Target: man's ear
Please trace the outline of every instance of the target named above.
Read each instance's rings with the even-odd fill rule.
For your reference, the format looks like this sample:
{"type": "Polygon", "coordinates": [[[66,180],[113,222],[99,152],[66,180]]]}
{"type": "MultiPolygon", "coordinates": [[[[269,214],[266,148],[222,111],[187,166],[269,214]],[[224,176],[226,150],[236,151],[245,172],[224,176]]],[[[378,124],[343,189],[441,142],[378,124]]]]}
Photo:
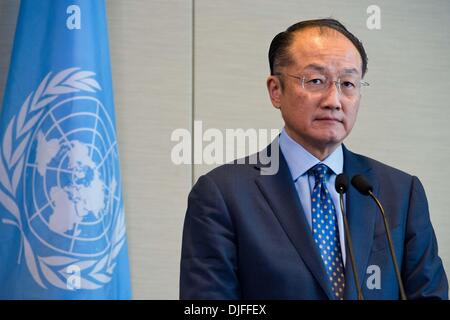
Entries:
{"type": "Polygon", "coordinates": [[[279,77],[272,75],[267,78],[267,87],[271,101],[274,107],[278,109],[280,109],[281,103],[281,98],[282,92],[281,81],[279,77]]]}

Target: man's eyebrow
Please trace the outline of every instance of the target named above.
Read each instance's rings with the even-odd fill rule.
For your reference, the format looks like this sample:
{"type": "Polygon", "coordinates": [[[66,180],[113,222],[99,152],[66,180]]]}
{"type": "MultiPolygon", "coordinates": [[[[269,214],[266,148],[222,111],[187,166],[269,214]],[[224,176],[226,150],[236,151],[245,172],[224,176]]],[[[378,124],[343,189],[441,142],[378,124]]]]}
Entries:
{"type": "MultiPolygon", "coordinates": [[[[305,70],[310,69],[320,72],[325,73],[327,70],[327,68],[321,65],[317,64],[309,64],[304,68],[305,70]]],[[[351,67],[353,68],[344,68],[342,73],[347,74],[359,74],[359,73],[358,69],[351,67]]]]}
{"type": "Polygon", "coordinates": [[[359,74],[359,71],[355,68],[345,68],[343,71],[343,73],[348,74],[355,74],[353,73],[359,74]]]}

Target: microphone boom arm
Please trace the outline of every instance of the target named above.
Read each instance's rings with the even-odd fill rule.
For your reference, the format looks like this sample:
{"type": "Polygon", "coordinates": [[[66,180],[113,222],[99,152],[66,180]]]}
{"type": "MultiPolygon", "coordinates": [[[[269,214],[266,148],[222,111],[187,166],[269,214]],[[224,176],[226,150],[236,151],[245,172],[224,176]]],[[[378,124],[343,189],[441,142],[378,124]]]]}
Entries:
{"type": "Polygon", "coordinates": [[[347,219],[345,214],[344,212],[343,193],[341,189],[339,193],[340,195],[340,205],[343,218],[344,226],[346,235],[347,245],[348,250],[353,272],[355,284],[357,288],[357,296],[358,300],[364,300],[359,280],[358,271],[356,268],[356,265],[353,252],[353,246],[350,234],[350,232],[347,219]]]}
{"type": "Polygon", "coordinates": [[[382,215],[386,231],[386,234],[394,266],[396,275],[397,278],[400,291],[401,300],[407,300],[403,285],[401,278],[401,275],[398,266],[398,264],[395,253],[393,243],[391,236],[388,222],[386,217],[385,212],[381,204],[377,198],[370,189],[368,192],[370,196],[376,203],[382,215]]]}

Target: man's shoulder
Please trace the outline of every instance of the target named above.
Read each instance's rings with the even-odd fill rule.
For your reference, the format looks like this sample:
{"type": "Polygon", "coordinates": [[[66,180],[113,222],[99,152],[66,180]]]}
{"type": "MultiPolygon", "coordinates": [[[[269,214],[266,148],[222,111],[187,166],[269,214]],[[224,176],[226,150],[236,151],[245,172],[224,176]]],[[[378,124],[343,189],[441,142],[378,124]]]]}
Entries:
{"type": "Polygon", "coordinates": [[[236,159],[228,163],[219,166],[206,173],[205,176],[217,180],[229,179],[236,180],[251,180],[261,175],[274,175],[278,174],[278,170],[284,163],[284,158],[278,144],[278,139],[274,139],[268,146],[257,152],[241,158],[236,159]]]}
{"type": "Polygon", "coordinates": [[[411,180],[413,177],[413,175],[403,170],[375,159],[368,156],[356,153],[345,148],[345,158],[353,157],[352,160],[360,163],[364,166],[366,166],[372,170],[374,174],[381,177],[388,176],[392,177],[396,179],[405,180],[411,180]]]}
{"type": "Polygon", "coordinates": [[[246,163],[237,163],[235,160],[234,162],[221,165],[204,174],[200,175],[192,189],[191,193],[194,194],[201,195],[201,197],[214,197],[219,196],[229,200],[232,199],[244,197],[255,190],[257,186],[255,182],[260,174],[260,171],[257,165],[246,163]]]}
{"type": "Polygon", "coordinates": [[[232,162],[221,165],[211,170],[204,175],[214,180],[220,180],[228,178],[247,178],[259,176],[260,168],[259,164],[255,163],[249,162],[249,156],[232,162]]]}

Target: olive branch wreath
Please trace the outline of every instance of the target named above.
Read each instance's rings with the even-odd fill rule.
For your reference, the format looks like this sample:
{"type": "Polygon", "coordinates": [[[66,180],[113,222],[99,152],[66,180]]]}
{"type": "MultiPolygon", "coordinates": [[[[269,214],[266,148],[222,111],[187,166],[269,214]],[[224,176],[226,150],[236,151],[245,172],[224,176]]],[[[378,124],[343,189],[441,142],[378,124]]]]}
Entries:
{"type": "Polygon", "coordinates": [[[95,73],[91,71],[84,71],[76,67],[63,70],[53,76],[51,72],[43,79],[36,90],[30,93],[21,107],[18,115],[14,116],[9,123],[5,132],[0,152],[0,184],[4,189],[0,188],[0,202],[13,217],[0,220],[5,224],[13,225],[19,230],[21,240],[18,261],[19,265],[23,250],[27,267],[33,278],[42,288],[47,288],[41,277],[41,273],[49,283],[58,288],[66,290],[73,290],[69,283],[73,274],[67,270],[69,266],[77,266],[80,273],[80,282],[79,289],[86,289],[90,290],[97,289],[110,281],[116,264],[114,261],[125,242],[125,224],[123,208],[120,209],[113,232],[108,253],[98,260],[94,259],[83,259],[60,255],[43,257],[36,255],[23,229],[19,209],[15,200],[17,189],[24,166],[25,160],[25,150],[28,145],[36,124],[44,112],[44,108],[62,95],[80,92],[94,93],[101,90],[100,84],[94,79],[95,73]]]}

